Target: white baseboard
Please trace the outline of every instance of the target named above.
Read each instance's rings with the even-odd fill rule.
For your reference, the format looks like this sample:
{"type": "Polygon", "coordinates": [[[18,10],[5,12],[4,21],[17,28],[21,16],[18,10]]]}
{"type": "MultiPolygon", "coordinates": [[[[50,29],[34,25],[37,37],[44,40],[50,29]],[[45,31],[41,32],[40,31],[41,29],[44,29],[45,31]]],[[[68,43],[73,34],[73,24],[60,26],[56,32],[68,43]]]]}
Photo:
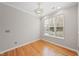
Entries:
{"type": "Polygon", "coordinates": [[[53,42],[50,41],[45,39],[40,39],[48,42],[51,42],[49,43],[53,44],[63,47],[76,52],[78,53],[78,57],[79,55],[79,51],[68,47],[62,45],[57,43],[53,42]]]}
{"type": "MultiPolygon", "coordinates": [[[[28,44],[38,41],[39,40],[41,40],[39,39],[35,40],[34,40],[30,42],[25,43],[15,47],[8,49],[4,51],[0,52],[0,54],[3,54],[4,53],[12,50],[23,46],[25,45],[29,45],[28,44]]],[[[56,45],[66,48],[70,50],[76,51],[78,54],[79,57],[79,51],[65,46],[55,43],[45,39],[42,39],[40,39],[48,42],[49,42],[56,45]]]]}
{"type": "Polygon", "coordinates": [[[29,44],[37,41],[41,39],[37,39],[30,42],[27,42],[18,46],[11,48],[7,49],[7,50],[0,52],[0,54],[2,54],[6,52],[10,51],[17,48],[21,47],[25,45],[28,45],[29,44]]]}

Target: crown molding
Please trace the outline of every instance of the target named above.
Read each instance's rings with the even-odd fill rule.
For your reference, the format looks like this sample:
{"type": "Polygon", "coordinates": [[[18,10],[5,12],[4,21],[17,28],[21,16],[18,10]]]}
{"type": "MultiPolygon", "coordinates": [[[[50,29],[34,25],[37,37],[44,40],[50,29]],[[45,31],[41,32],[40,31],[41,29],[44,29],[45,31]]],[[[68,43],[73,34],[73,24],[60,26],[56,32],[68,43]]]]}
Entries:
{"type": "Polygon", "coordinates": [[[37,17],[37,16],[28,11],[18,7],[18,8],[15,6],[5,2],[2,2],[2,4],[3,4],[16,9],[29,14],[35,17],[37,17]]]}

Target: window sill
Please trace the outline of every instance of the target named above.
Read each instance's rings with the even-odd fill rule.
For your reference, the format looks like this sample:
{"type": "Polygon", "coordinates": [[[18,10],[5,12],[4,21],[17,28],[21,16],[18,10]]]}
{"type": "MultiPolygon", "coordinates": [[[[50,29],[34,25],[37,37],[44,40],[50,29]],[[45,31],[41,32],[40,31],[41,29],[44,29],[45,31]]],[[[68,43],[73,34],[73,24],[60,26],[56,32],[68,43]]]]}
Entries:
{"type": "Polygon", "coordinates": [[[59,37],[52,35],[51,35],[47,33],[46,33],[43,35],[50,37],[61,39],[64,39],[64,37],[59,37]]]}

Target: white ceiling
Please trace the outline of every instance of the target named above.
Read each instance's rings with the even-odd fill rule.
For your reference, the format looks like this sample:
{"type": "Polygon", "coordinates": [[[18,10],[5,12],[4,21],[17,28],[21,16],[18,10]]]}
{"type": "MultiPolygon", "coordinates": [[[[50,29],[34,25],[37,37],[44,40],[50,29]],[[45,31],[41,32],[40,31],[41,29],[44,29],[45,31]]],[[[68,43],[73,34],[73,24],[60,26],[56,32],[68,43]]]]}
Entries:
{"type": "MultiPolygon", "coordinates": [[[[29,13],[33,15],[37,16],[34,11],[38,6],[37,4],[39,3],[36,2],[7,2],[3,3],[8,5],[16,8],[29,13]]],[[[50,13],[55,11],[56,10],[52,8],[54,7],[56,7],[54,6],[63,8],[67,7],[72,6],[78,3],[74,2],[41,2],[41,7],[43,10],[43,15],[41,16],[43,16],[50,13]]]]}

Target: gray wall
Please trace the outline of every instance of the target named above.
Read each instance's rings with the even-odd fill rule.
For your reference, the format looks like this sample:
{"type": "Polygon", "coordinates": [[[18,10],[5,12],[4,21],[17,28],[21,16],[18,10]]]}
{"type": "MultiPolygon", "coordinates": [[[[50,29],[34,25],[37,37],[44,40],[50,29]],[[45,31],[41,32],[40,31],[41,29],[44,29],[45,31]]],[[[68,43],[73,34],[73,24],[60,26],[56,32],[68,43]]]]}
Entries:
{"type": "MultiPolygon", "coordinates": [[[[61,10],[58,12],[54,14],[51,15],[53,15],[64,14],[65,18],[64,23],[64,35],[65,35],[64,39],[59,39],[47,36],[43,35],[44,33],[43,34],[44,30],[44,28],[41,24],[42,28],[41,29],[42,33],[41,31],[41,37],[52,42],[54,42],[64,46],[67,47],[74,49],[76,49],[77,51],[78,46],[78,42],[77,44],[78,38],[78,33],[77,35],[78,31],[77,22],[77,18],[78,14],[77,16],[78,10],[77,11],[78,6],[76,4],[75,6],[61,10]]],[[[43,21],[40,22],[43,24],[43,21]]]]}
{"type": "Polygon", "coordinates": [[[78,4],[78,51],[79,49],[79,2],[78,4]]]}
{"type": "Polygon", "coordinates": [[[24,43],[30,42],[34,40],[39,39],[40,31],[40,20],[32,15],[29,14],[16,9],[9,6],[8,6],[1,4],[0,5],[0,52],[1,52],[10,48],[20,45],[24,43]],[[6,32],[6,30],[10,30],[10,32],[6,32]],[[14,44],[14,42],[16,42],[17,40],[17,44],[14,44]]]}

